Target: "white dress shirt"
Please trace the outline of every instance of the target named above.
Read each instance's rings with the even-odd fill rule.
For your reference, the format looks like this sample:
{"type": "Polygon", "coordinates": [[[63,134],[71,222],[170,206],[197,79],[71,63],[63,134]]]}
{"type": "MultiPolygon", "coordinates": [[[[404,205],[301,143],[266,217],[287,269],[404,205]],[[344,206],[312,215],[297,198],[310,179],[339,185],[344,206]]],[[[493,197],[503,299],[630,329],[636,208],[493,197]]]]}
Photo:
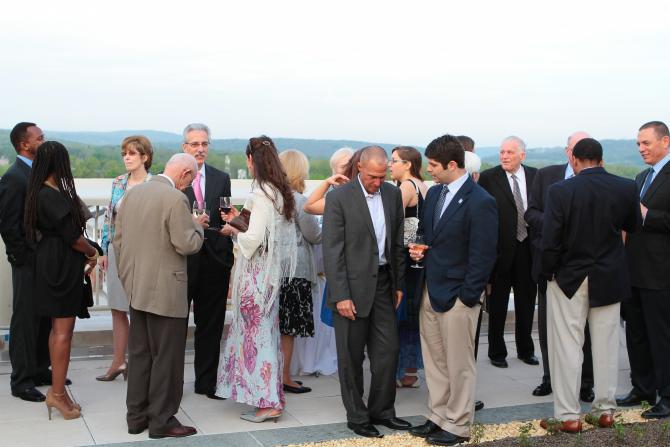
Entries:
{"type": "Polygon", "coordinates": [[[378,247],[379,265],[381,266],[386,264],[385,249],[386,233],[384,209],[380,190],[373,194],[368,193],[360,180],[360,175],[358,179],[367,203],[374,229],[378,247]]]}
{"type": "Polygon", "coordinates": [[[444,212],[447,208],[454,197],[458,192],[463,185],[467,180],[469,176],[467,173],[462,176],[447,185],[448,187],[448,192],[445,198],[445,201],[441,211],[440,218],[444,212]]]}
{"type": "Polygon", "coordinates": [[[523,203],[523,207],[524,211],[527,210],[528,203],[527,198],[527,193],[525,173],[525,169],[520,165],[518,169],[515,173],[511,173],[505,170],[512,193],[514,193],[514,181],[512,178],[512,174],[516,175],[520,190],[523,203]]]}
{"type": "Polygon", "coordinates": [[[571,165],[568,163],[565,170],[564,179],[568,179],[573,177],[574,175],[574,171],[571,165]]]}

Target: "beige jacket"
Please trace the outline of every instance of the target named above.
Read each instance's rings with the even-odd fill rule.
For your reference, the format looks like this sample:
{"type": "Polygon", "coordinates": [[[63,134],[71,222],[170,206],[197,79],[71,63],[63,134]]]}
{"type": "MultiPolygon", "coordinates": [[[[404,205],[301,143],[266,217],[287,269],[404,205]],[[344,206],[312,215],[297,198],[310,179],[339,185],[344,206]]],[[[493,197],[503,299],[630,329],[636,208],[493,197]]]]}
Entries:
{"type": "Polygon", "coordinates": [[[159,175],[127,192],[117,214],[115,235],[112,242],[115,250],[119,275],[131,307],[135,309],[167,317],[186,318],[188,314],[187,295],[187,256],[199,251],[203,243],[204,235],[203,229],[192,217],[186,196],[174,187],[168,178],[159,175]]]}

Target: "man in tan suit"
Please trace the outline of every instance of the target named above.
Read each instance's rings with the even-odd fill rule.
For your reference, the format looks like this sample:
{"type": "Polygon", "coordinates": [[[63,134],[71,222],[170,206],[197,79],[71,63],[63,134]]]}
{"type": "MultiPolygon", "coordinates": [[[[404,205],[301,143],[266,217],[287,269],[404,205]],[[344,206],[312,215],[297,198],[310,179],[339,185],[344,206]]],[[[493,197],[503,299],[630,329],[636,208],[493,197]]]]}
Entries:
{"type": "Polygon", "coordinates": [[[188,314],[187,291],[187,256],[200,251],[208,221],[206,215],[197,220],[191,215],[187,197],[179,191],[190,185],[197,171],[196,160],[189,154],[176,154],[168,162],[163,173],[127,192],[117,215],[116,232],[113,244],[117,254],[117,263],[119,275],[130,303],[130,320],[127,401],[127,421],[129,434],[137,434],[149,428],[149,438],[180,437],[196,434],[195,428],[181,425],[175,417],[181,401],[183,388],[184,357],[188,314]]]}

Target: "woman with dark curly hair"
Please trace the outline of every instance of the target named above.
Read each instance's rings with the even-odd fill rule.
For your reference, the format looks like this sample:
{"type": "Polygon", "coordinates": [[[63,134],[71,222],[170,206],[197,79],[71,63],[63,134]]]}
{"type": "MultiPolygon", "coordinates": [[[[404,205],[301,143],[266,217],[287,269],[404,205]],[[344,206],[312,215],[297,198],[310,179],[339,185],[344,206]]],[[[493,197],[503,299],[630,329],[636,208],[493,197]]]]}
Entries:
{"type": "MultiPolygon", "coordinates": [[[[243,207],[251,212],[247,232],[241,232],[227,224],[220,232],[226,236],[232,236],[237,248],[232,294],[233,304],[233,319],[225,343],[222,366],[218,380],[216,395],[254,406],[254,410],[241,415],[242,419],[254,422],[259,422],[280,417],[285,406],[285,399],[282,380],[283,360],[280,347],[279,312],[279,293],[283,279],[290,281],[294,276],[297,259],[297,239],[295,199],[286,175],[282,167],[274,144],[270,138],[263,136],[249,140],[246,150],[248,168],[254,180],[251,196],[243,207]]],[[[233,208],[228,214],[222,214],[222,219],[228,222],[240,214],[233,208]]]]}
{"type": "Polygon", "coordinates": [[[76,192],[67,149],[59,142],[47,141],[38,148],[31,172],[27,192],[24,219],[26,238],[36,244],[34,283],[35,308],[38,315],[52,317],[52,327],[48,342],[52,371],[52,387],[47,391],[46,402],[50,420],[52,408],[56,408],[66,420],[80,417],[81,407],[73,401],[66,392],[65,383],[69,362],[75,317],[87,315],[83,284],[85,272],[90,272],[97,262],[98,250],[88,242],[84,235],[86,220],[86,212],[76,192]]]}

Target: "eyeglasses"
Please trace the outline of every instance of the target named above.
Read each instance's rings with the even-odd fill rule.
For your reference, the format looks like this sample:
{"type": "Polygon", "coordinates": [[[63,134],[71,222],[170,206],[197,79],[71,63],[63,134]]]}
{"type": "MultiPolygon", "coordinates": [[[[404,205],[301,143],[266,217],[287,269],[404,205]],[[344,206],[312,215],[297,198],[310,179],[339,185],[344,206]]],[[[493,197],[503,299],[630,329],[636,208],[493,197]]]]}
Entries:
{"type": "Polygon", "coordinates": [[[184,144],[188,145],[189,146],[194,149],[196,149],[199,147],[206,149],[209,147],[210,143],[208,142],[185,142],[184,144]]]}
{"type": "Polygon", "coordinates": [[[397,159],[391,159],[389,162],[390,165],[392,165],[396,163],[403,162],[407,162],[407,160],[397,159]]]}

